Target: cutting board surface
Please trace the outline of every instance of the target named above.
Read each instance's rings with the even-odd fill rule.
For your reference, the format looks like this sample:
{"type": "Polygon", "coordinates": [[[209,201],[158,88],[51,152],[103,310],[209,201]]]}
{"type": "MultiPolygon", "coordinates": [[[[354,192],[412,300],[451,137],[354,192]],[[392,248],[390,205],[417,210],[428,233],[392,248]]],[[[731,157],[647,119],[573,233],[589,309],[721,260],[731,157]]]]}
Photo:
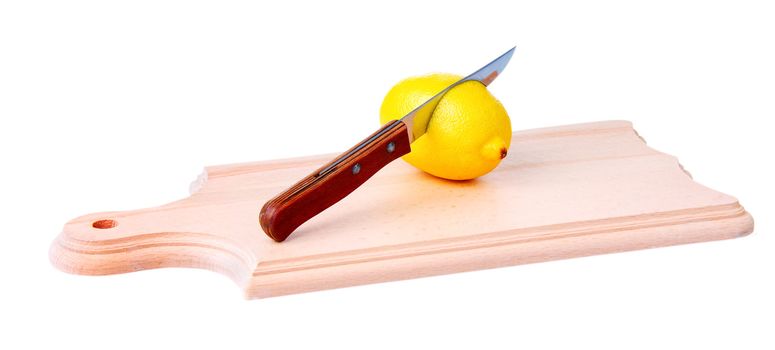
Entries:
{"type": "Polygon", "coordinates": [[[247,297],[264,297],[393,280],[629,250],[738,237],[753,231],[753,220],[736,199],[693,182],[674,157],[649,148],[626,121],[611,121],[514,132],[508,157],[489,175],[470,181],[448,181],[430,176],[400,161],[393,162],[348,197],[300,227],[285,243],[275,243],[262,232],[257,217],[263,203],[331,159],[332,155],[209,167],[191,186],[191,197],[158,207],[131,211],[88,214],[68,222],[51,247],[50,256],[55,266],[72,273],[96,275],[118,273],[161,267],[198,267],[227,274],[244,290],[247,297]]]}

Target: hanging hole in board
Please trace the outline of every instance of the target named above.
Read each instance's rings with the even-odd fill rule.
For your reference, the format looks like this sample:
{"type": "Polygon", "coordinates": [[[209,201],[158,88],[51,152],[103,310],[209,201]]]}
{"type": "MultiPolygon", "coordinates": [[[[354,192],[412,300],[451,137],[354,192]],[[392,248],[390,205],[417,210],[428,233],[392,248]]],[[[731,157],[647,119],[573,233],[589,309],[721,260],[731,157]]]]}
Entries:
{"type": "Polygon", "coordinates": [[[109,229],[114,227],[117,226],[117,222],[115,220],[109,219],[102,219],[104,220],[99,220],[92,223],[92,227],[99,229],[109,229]]]}

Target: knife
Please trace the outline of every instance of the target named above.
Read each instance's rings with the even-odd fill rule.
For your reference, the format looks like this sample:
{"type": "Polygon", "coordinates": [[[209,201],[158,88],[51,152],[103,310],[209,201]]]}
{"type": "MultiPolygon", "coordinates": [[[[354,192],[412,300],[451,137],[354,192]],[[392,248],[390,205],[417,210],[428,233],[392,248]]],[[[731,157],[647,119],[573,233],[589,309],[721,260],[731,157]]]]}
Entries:
{"type": "Polygon", "coordinates": [[[260,226],[271,239],[281,243],[300,225],[347,196],[387,164],[411,151],[410,144],[425,133],[434,110],[441,99],[449,90],[467,81],[478,81],[487,86],[503,71],[513,54],[514,47],[480,69],[445,88],[400,119],[388,122],[377,131],[347,151],[264,204],[259,215],[260,226]]]}

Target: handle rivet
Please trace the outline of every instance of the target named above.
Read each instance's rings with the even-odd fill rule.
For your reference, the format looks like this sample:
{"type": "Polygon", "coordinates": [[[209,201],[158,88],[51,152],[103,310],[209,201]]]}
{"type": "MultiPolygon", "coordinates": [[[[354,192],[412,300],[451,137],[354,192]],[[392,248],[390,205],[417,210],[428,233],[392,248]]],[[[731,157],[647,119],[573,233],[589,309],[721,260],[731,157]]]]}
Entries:
{"type": "Polygon", "coordinates": [[[359,163],[356,163],[352,168],[352,174],[354,174],[354,175],[359,173],[361,169],[361,167],[359,163]]]}
{"type": "Polygon", "coordinates": [[[387,151],[388,153],[392,153],[395,149],[395,142],[390,142],[387,146],[387,151]]]}

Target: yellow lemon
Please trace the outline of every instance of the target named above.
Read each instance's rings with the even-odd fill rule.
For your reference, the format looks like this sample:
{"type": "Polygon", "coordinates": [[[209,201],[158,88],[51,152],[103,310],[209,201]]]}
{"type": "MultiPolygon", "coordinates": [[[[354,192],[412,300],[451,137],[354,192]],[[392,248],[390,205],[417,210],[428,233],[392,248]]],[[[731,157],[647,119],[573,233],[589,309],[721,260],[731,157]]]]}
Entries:
{"type": "MultiPolygon", "coordinates": [[[[483,84],[474,80],[459,85],[447,92],[437,105],[430,120],[426,133],[412,143],[410,153],[402,157],[408,163],[434,176],[454,180],[465,180],[479,177],[493,170],[507,154],[511,139],[511,126],[509,116],[500,102],[492,96],[483,84]]],[[[385,96],[380,111],[380,122],[384,124],[391,120],[400,118],[443,89],[462,77],[450,74],[433,74],[408,78],[395,85],[385,96]]]]}

